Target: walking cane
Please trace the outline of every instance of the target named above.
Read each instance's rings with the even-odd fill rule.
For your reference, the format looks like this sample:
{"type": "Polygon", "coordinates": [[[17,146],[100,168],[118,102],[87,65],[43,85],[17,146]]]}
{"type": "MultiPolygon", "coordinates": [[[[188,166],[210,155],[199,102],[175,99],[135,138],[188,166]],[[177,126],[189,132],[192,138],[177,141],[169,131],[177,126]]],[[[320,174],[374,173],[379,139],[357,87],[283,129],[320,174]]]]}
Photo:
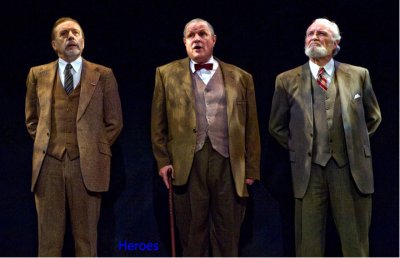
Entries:
{"type": "Polygon", "coordinates": [[[176,257],[175,240],[175,232],[174,217],[173,194],[172,175],[172,170],[170,169],[168,173],[169,194],[169,209],[170,227],[171,247],[172,253],[171,257],[176,257]]]}

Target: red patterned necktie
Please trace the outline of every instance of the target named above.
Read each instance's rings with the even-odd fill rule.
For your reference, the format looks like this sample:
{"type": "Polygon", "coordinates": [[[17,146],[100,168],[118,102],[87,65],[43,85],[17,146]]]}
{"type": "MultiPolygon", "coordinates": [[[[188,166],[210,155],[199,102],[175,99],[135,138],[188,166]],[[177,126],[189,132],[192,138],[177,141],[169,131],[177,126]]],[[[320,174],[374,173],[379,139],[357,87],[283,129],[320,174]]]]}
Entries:
{"type": "Polygon", "coordinates": [[[213,68],[213,64],[211,63],[205,63],[203,64],[197,64],[193,65],[195,66],[195,71],[197,71],[203,69],[203,68],[207,70],[212,70],[213,68]]]}
{"type": "Polygon", "coordinates": [[[320,67],[318,72],[317,81],[318,85],[325,91],[328,89],[327,84],[327,80],[324,76],[325,70],[323,67],[320,67]]]}

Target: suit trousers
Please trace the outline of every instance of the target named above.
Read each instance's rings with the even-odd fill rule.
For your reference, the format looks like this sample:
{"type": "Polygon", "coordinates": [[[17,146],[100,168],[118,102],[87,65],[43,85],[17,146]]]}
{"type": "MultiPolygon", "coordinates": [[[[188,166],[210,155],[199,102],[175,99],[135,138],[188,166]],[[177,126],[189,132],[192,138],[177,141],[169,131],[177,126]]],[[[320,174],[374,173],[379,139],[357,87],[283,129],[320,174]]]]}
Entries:
{"type": "Polygon", "coordinates": [[[371,220],[372,198],[370,194],[366,195],[359,192],[353,180],[350,172],[349,165],[342,167],[338,167],[335,161],[331,158],[325,167],[316,164],[312,164],[310,180],[305,196],[301,199],[295,199],[295,220],[296,256],[316,257],[320,257],[324,256],[325,248],[325,229],[328,206],[330,205],[333,217],[340,240],[343,254],[346,257],[355,256],[364,257],[369,255],[369,243],[368,236],[371,220]]]}
{"type": "Polygon", "coordinates": [[[74,239],[75,251],[75,256],[97,256],[97,226],[99,218],[101,201],[101,194],[87,191],[83,182],[80,166],[80,158],[70,160],[66,152],[62,161],[48,155],[45,157],[35,190],[35,200],[38,218],[39,251],[38,256],[47,256],[60,257],[62,253],[64,238],[67,213],[69,209],[72,233],[74,239]]]}
{"type": "Polygon", "coordinates": [[[190,176],[186,185],[174,188],[174,195],[176,222],[183,251],[183,256],[209,256],[211,250],[212,256],[229,256],[233,257],[238,256],[238,245],[240,234],[240,229],[244,218],[247,198],[238,197],[236,192],[231,170],[229,158],[225,158],[212,148],[211,143],[207,139],[202,149],[195,154],[190,176]]]}

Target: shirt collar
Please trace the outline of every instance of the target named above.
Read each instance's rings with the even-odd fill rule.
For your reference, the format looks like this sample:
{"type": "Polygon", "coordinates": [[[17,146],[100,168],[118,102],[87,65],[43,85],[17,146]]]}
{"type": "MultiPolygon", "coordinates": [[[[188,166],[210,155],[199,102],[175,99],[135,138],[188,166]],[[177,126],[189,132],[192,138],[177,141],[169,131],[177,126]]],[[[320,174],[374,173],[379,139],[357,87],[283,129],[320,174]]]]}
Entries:
{"type": "MultiPolygon", "coordinates": [[[[329,59],[331,60],[324,66],[322,67],[324,68],[326,73],[327,73],[329,77],[332,77],[334,72],[334,61],[333,59],[329,59]]],[[[310,69],[314,78],[317,78],[319,68],[321,67],[314,63],[310,60],[309,63],[310,69]]]]}
{"type": "MultiPolygon", "coordinates": [[[[70,63],[72,66],[72,67],[76,72],[79,71],[82,65],[82,58],[81,56],[77,58],[77,59],[70,63]]],[[[65,67],[69,63],[64,60],[60,58],[59,58],[58,62],[61,71],[64,71],[65,67]]]]}
{"type": "MultiPolygon", "coordinates": [[[[213,69],[210,71],[215,72],[218,67],[218,63],[213,57],[212,55],[211,58],[206,62],[204,63],[212,63],[213,65],[213,69]]],[[[198,63],[191,59],[190,60],[190,68],[193,74],[195,71],[196,73],[195,69],[194,64],[196,64],[198,63]]]]}

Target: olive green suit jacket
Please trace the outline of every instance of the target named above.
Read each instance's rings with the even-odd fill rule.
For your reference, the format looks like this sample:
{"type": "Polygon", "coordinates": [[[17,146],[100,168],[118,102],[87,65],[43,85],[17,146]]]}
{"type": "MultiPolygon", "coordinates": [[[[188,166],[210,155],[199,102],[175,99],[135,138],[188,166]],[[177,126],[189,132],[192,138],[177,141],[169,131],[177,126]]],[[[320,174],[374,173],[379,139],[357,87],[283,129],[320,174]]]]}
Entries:
{"type": "MultiPolygon", "coordinates": [[[[92,63],[83,59],[81,79],[81,89],[76,121],[77,135],[82,175],[85,186],[89,191],[100,192],[107,191],[109,187],[111,152],[110,147],[121,131],[123,126],[121,104],[116,80],[111,69],[97,64],[92,63]]],[[[31,190],[34,191],[51,136],[51,115],[53,92],[58,66],[58,60],[47,64],[31,68],[26,81],[27,86],[25,112],[26,116],[26,126],[29,133],[34,140],[32,168],[32,179],[31,190]]]]}
{"type": "MultiPolygon", "coordinates": [[[[189,58],[177,60],[156,69],[155,84],[152,106],[151,121],[151,133],[153,152],[159,169],[167,165],[174,165],[174,185],[184,185],[187,181],[190,173],[195,152],[196,138],[196,123],[195,100],[193,91],[191,74],[189,62],[189,58]]],[[[260,179],[260,138],[253,80],[251,75],[238,67],[217,60],[220,66],[223,76],[227,105],[227,114],[229,141],[229,149],[231,168],[237,193],[240,197],[249,196],[245,182],[246,178],[260,179]]]]}
{"type": "MultiPolygon", "coordinates": [[[[302,198],[306,192],[310,176],[314,128],[312,96],[312,77],[308,62],[304,65],[280,74],[276,77],[275,91],[272,102],[269,126],[270,134],[283,146],[289,150],[292,174],[294,194],[296,198],[302,198]]],[[[352,176],[360,192],[366,194],[373,193],[374,187],[371,154],[369,137],[375,132],[381,121],[381,113],[372,86],[368,70],[364,68],[342,63],[335,61],[336,84],[339,92],[345,137],[345,142],[352,176]]]]}

